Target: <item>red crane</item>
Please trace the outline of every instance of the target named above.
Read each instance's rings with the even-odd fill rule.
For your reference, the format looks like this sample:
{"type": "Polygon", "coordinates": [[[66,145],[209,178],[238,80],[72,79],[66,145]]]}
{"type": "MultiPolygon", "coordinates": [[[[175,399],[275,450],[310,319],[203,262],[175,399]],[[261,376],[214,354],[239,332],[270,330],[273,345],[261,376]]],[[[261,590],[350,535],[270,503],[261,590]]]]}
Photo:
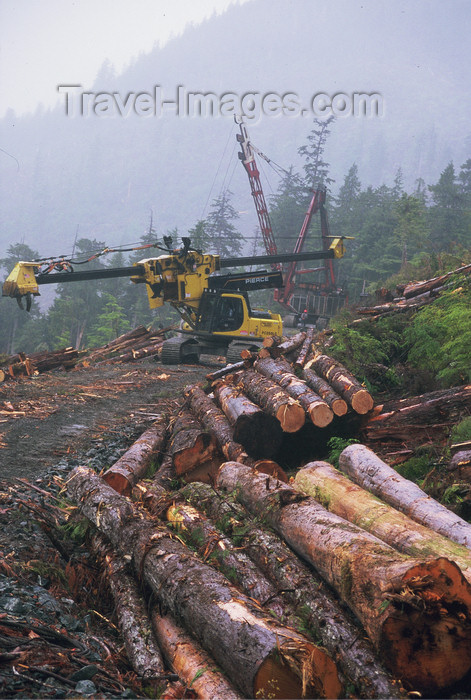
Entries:
{"type": "MultiPolygon", "coordinates": [[[[336,286],[333,260],[324,260],[321,267],[297,270],[297,262],[290,263],[284,275],[284,288],[275,290],[274,297],[285,309],[298,313],[302,310],[293,306],[293,297],[297,289],[306,293],[305,303],[309,306],[308,292],[325,295],[333,292],[338,300],[340,296],[336,286]],[[323,282],[316,284],[311,282],[305,283],[294,282],[297,275],[319,272],[323,273],[324,278],[323,282]]],[[[238,155],[247,173],[264,243],[267,253],[272,254],[277,254],[277,248],[260,179],[260,175],[255,158],[255,153],[269,162],[271,161],[250,142],[246,127],[241,118],[235,118],[240,127],[240,132],[236,137],[241,147],[238,155]]],[[[300,231],[293,252],[300,253],[306,240],[312,216],[318,212],[320,213],[322,244],[324,251],[329,248],[331,237],[329,233],[327,214],[325,207],[326,195],[326,188],[319,188],[314,190],[300,231]]],[[[281,264],[276,264],[274,268],[281,269],[281,264]]],[[[339,307],[338,303],[330,306],[339,307]]],[[[324,303],[325,311],[329,311],[324,303]]]]}

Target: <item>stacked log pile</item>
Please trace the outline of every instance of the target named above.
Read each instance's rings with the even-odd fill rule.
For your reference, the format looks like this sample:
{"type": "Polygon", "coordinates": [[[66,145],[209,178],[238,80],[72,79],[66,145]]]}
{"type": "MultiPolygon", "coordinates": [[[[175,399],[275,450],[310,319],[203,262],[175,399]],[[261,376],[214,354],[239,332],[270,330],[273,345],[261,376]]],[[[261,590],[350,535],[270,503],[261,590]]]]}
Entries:
{"type": "Polygon", "coordinates": [[[94,365],[103,362],[110,363],[131,362],[150,357],[154,357],[160,354],[162,345],[167,333],[175,327],[173,326],[156,330],[154,329],[148,329],[144,326],[139,326],[111,341],[103,346],[87,351],[86,355],[81,361],[84,366],[94,365]]]}
{"type": "Polygon", "coordinates": [[[14,378],[20,376],[32,376],[44,372],[57,369],[70,370],[79,364],[85,367],[103,362],[109,363],[134,362],[145,358],[159,356],[166,335],[174,326],[156,330],[148,329],[143,325],[138,327],[122,335],[103,346],[90,350],[80,351],[72,347],[68,347],[55,351],[43,351],[27,355],[21,352],[11,356],[0,370],[0,383],[8,378],[14,378]]]}
{"type": "Polygon", "coordinates": [[[110,577],[129,658],[139,674],[147,662],[150,674],[163,679],[175,673],[185,685],[198,675],[198,686],[192,685],[199,697],[342,697],[353,684],[357,697],[399,697],[408,691],[432,694],[447,692],[471,672],[471,526],[400,476],[363,445],[351,445],[340,455],[340,466],[357,485],[324,462],[305,463],[291,486],[276,460],[278,441],[286,436],[295,441],[309,423],[343,419],[347,412],[371,417],[370,396],[346,369],[327,356],[311,356],[303,337],[295,347],[305,353],[297,368],[292,345],[289,350],[293,364],[287,361],[287,345],[274,339],[264,350],[211,375],[206,390],[195,384],[184,389],[185,402],[178,414],[155,424],[101,477],[85,467],[76,467],[67,483],[68,493],[103,538],[96,551],[110,577]],[[153,630],[147,651],[135,645],[153,630]],[[143,588],[142,582],[152,597],[142,605],[143,588]],[[140,634],[126,634],[130,621],[140,634]],[[143,662],[149,652],[154,660],[143,662]]]}
{"type": "MultiPolygon", "coordinates": [[[[398,296],[378,305],[366,307],[361,307],[356,310],[359,315],[368,317],[371,320],[375,320],[385,315],[404,312],[410,310],[415,310],[430,303],[445,290],[447,289],[451,277],[458,274],[467,275],[471,274],[471,264],[468,264],[452,271],[425,281],[410,283],[406,285],[397,285],[396,290],[398,296]]],[[[362,319],[358,319],[352,323],[355,324],[361,323],[362,319]]],[[[382,290],[377,290],[384,301],[384,295],[381,295],[382,290]]]]}
{"type": "Polygon", "coordinates": [[[74,367],[83,353],[72,347],[68,347],[55,351],[44,351],[30,354],[20,353],[14,355],[9,358],[1,370],[0,381],[2,381],[8,377],[14,378],[20,376],[32,376],[44,372],[56,369],[70,370],[74,367]]]}

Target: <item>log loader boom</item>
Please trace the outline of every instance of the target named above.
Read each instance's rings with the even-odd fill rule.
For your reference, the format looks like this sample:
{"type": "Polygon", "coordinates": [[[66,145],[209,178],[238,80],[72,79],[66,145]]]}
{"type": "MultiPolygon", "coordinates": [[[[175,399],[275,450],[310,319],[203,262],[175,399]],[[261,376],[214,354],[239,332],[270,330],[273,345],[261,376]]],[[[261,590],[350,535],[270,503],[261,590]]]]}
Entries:
{"type": "Polygon", "coordinates": [[[294,254],[278,254],[253,257],[222,258],[218,255],[204,253],[193,249],[189,238],[182,238],[182,248],[173,249],[167,238],[168,252],[158,257],[144,259],[128,267],[75,271],[70,261],[63,258],[46,261],[18,262],[3,284],[2,296],[15,297],[21,306],[24,298],[29,311],[32,297],[40,294],[39,289],[41,285],[110,278],[129,277],[134,284],[145,284],[150,308],[157,309],[169,302],[183,318],[182,335],[164,342],[162,357],[163,362],[177,363],[186,359],[197,359],[201,353],[226,355],[229,361],[238,358],[243,347],[257,348],[265,337],[282,333],[282,322],[279,314],[251,309],[248,292],[252,290],[283,287],[283,279],[279,269],[221,274],[223,268],[236,268],[248,265],[277,265],[298,260],[331,259],[344,256],[344,247],[342,238],[334,239],[327,250],[294,254]]]}

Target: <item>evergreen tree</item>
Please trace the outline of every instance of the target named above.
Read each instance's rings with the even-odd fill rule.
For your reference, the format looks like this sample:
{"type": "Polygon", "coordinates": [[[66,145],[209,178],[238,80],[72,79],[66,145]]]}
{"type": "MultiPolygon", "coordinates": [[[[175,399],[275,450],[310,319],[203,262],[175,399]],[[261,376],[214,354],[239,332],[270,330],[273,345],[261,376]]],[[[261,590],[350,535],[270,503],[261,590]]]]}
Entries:
{"type": "Polygon", "coordinates": [[[242,237],[232,222],[238,219],[239,215],[231,204],[232,193],[226,188],[213,202],[208,216],[206,229],[209,243],[212,253],[225,257],[235,256],[241,253],[242,249],[242,237]]]}
{"type": "MultiPolygon", "coordinates": [[[[450,251],[455,243],[469,244],[469,229],[466,212],[466,196],[463,190],[463,184],[458,181],[453,163],[451,161],[441,174],[437,183],[428,187],[431,194],[432,204],[429,210],[430,224],[430,241],[435,251],[450,251]]],[[[466,180],[465,176],[462,182],[466,180]]]]}
{"type": "Polygon", "coordinates": [[[294,169],[292,165],[284,174],[278,187],[277,193],[269,198],[269,214],[278,250],[281,253],[292,252],[301,228],[305,214],[307,197],[298,175],[294,173],[294,169]]]}
{"type": "Polygon", "coordinates": [[[334,116],[330,116],[325,120],[314,118],[314,126],[307,138],[308,143],[299,148],[298,152],[304,159],[305,184],[307,188],[316,188],[322,186],[328,187],[335,181],[329,175],[329,170],[330,166],[324,159],[325,144],[330,133],[330,125],[335,120],[334,116]]]}
{"type": "Polygon", "coordinates": [[[427,232],[426,209],[423,201],[412,195],[409,195],[404,192],[398,202],[395,203],[395,212],[397,216],[397,224],[393,234],[399,239],[402,251],[402,264],[406,264],[409,257],[419,251],[423,246],[426,239],[427,232]]]}
{"type": "Polygon", "coordinates": [[[209,250],[210,246],[210,239],[209,234],[207,228],[207,221],[203,219],[199,219],[196,223],[193,228],[189,229],[188,234],[191,240],[191,244],[194,249],[199,250],[205,253],[212,252],[209,250]]]}

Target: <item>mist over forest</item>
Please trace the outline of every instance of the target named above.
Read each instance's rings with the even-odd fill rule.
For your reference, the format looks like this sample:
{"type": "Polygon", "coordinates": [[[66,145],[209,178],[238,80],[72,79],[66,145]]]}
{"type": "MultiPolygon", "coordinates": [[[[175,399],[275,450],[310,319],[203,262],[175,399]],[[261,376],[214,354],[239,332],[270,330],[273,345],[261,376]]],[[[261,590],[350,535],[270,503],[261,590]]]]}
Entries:
{"type": "MultiPolygon", "coordinates": [[[[343,2],[292,2],[284,0],[253,0],[190,28],[163,47],[142,55],[119,76],[105,63],[90,91],[129,93],[150,92],[160,84],[165,99],[173,100],[179,84],[188,91],[220,93],[296,93],[306,104],[314,93],[379,93],[385,102],[383,117],[338,117],[325,148],[325,160],[330,164],[331,192],[337,193],[350,166],[356,162],[360,181],[365,186],[391,185],[399,167],[410,190],[419,178],[433,185],[451,160],[457,168],[468,159],[471,148],[469,77],[469,6],[466,2],[441,3],[343,2]]],[[[137,240],[148,228],[151,209],[157,234],[176,228],[184,235],[208,210],[207,201],[218,195],[223,185],[234,191],[234,207],[243,213],[237,225],[243,235],[251,236],[256,220],[245,174],[237,161],[232,117],[176,117],[171,108],[160,117],[120,116],[66,117],[65,102],[49,112],[39,107],[35,113],[18,117],[10,110],[0,122],[2,152],[0,160],[1,196],[0,256],[11,243],[24,242],[45,255],[70,253],[78,227],[79,237],[95,238],[112,246],[137,240]]],[[[303,145],[312,126],[312,115],[303,117],[262,116],[257,123],[247,122],[253,142],[270,158],[285,168],[302,166],[297,149],[303,145]]],[[[267,166],[266,195],[277,189],[279,177],[267,166]]]]}
{"type": "MultiPolygon", "coordinates": [[[[327,186],[327,206],[333,235],[355,236],[338,268],[338,281],[352,300],[400,272],[418,275],[423,253],[435,256],[426,273],[434,274],[444,252],[459,264],[471,241],[471,144],[469,78],[470,11],[468,2],[392,2],[252,0],[187,28],[163,46],[141,55],[119,74],[105,60],[93,86],[83,85],[78,91],[91,93],[87,116],[77,107],[66,110],[67,89],[62,87],[58,107],[18,116],[10,109],[0,121],[0,268],[4,279],[17,259],[75,254],[82,258],[102,248],[149,243],[171,234],[175,246],[190,232],[194,245],[213,253],[224,244],[228,255],[264,253],[249,183],[238,158],[234,115],[179,116],[173,103],[140,115],[132,100],[141,92],[174,103],[178,92],[223,95],[295,96],[307,114],[266,114],[248,108],[245,117],[251,140],[269,160],[257,158],[279,250],[292,250],[314,187],[327,186]],[[314,94],[336,95],[373,94],[381,98],[381,115],[312,114],[308,108],[314,94]],[[121,108],[105,109],[113,93],[121,103],[121,108]]],[[[107,333],[154,320],[142,293],[125,280],[97,282],[92,293],[86,283],[45,289],[28,320],[6,300],[2,306],[3,352],[36,345],[87,344],[104,339],[100,329],[115,314],[121,319],[107,333]]],[[[122,265],[138,260],[147,253],[132,252],[100,259],[95,265],[122,265]]],[[[307,248],[318,249],[319,224],[314,220],[307,248]]],[[[70,84],[58,67],[58,86],[70,84]]],[[[269,296],[258,294],[257,302],[271,304],[269,296]]],[[[158,319],[168,320],[165,309],[158,319]]]]}

